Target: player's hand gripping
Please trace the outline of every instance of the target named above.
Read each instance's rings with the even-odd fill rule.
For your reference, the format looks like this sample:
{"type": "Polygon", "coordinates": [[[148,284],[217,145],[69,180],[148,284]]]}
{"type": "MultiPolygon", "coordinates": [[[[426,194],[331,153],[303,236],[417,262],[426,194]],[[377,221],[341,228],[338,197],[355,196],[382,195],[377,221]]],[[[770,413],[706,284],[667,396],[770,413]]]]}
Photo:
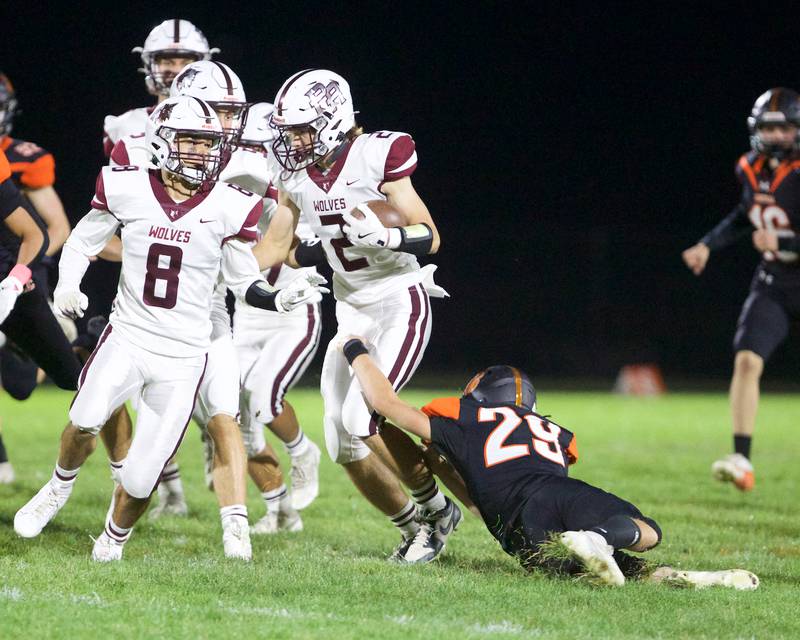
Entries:
{"type": "Polygon", "coordinates": [[[390,241],[390,229],[385,228],[366,203],[361,203],[356,208],[364,215],[363,219],[356,218],[351,211],[344,213],[343,218],[346,224],[342,228],[345,235],[352,245],[360,247],[388,248],[390,241]]]}
{"type": "Polygon", "coordinates": [[[329,289],[319,286],[327,282],[325,278],[317,273],[309,272],[305,272],[291,282],[277,293],[275,299],[275,305],[278,311],[282,313],[288,313],[300,306],[308,304],[312,304],[321,301],[323,293],[329,293],[329,289]]]}
{"type": "Polygon", "coordinates": [[[73,319],[82,318],[88,306],[88,297],[79,290],[71,290],[61,291],[57,288],[54,294],[54,304],[59,313],[69,318],[73,319]]]}
{"type": "Polygon", "coordinates": [[[693,246],[685,250],[682,254],[683,260],[689,269],[696,275],[700,275],[704,270],[710,255],[710,249],[705,243],[698,243],[693,246]]]}
{"type": "Polygon", "coordinates": [[[756,249],[761,252],[774,252],[778,250],[778,237],[775,232],[763,229],[759,229],[753,232],[752,237],[753,244],[756,249]]]}

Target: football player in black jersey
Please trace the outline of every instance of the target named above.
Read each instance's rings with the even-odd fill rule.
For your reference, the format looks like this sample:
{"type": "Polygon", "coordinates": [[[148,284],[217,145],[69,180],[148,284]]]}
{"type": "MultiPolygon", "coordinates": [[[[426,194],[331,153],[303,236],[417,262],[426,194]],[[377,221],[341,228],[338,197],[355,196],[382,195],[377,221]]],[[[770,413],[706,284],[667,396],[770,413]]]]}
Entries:
{"type": "Polygon", "coordinates": [[[734,445],[734,453],[712,464],[712,473],[718,480],[731,482],[742,491],[752,490],[755,481],[750,452],[759,398],[759,381],[765,362],[787,336],[791,322],[800,319],[800,240],[795,231],[800,225],[800,97],[795,91],[781,87],[770,89],[758,98],[747,121],[750,133],[751,151],[740,158],[735,173],[742,186],[742,198],[733,211],[693,246],[683,252],[683,261],[697,275],[702,273],[712,252],[717,251],[748,235],[762,259],[757,268],[739,317],[733,344],[735,356],[730,395],[734,445]]]}
{"type": "MultiPolygon", "coordinates": [[[[626,577],[641,577],[647,574],[644,561],[619,551],[625,549],[640,552],[653,548],[662,540],[659,525],[628,501],[569,476],[566,468],[578,459],[575,436],[568,430],[536,412],[536,393],[528,375],[511,366],[492,366],[472,377],[461,396],[434,400],[420,410],[400,400],[385,375],[377,368],[361,338],[352,338],[342,345],[342,350],[359,381],[368,404],[391,423],[381,429],[399,427],[427,441],[454,467],[450,477],[464,479],[462,488],[454,487],[456,496],[466,492],[488,528],[506,552],[514,556],[528,569],[543,565],[553,567],[555,548],[563,554],[556,566],[560,571],[588,573],[603,583],[618,586],[624,584],[626,577]]],[[[669,581],[702,586],[715,584],[750,590],[758,585],[758,578],[748,571],[700,572],[678,571],[663,566],[649,575],[653,581],[669,581]]],[[[440,532],[433,530],[430,537],[435,539],[440,532]]]]}

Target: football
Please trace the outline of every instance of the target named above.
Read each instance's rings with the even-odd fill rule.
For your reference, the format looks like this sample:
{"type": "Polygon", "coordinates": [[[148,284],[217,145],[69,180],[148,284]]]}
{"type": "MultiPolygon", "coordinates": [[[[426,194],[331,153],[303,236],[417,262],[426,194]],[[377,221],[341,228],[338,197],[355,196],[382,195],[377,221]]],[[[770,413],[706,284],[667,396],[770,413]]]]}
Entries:
{"type": "MultiPolygon", "coordinates": [[[[385,200],[373,200],[366,203],[372,211],[381,222],[385,228],[402,227],[408,225],[407,217],[401,212],[396,209],[385,200]]],[[[356,207],[352,212],[354,217],[358,219],[363,219],[365,215],[356,207]]]]}

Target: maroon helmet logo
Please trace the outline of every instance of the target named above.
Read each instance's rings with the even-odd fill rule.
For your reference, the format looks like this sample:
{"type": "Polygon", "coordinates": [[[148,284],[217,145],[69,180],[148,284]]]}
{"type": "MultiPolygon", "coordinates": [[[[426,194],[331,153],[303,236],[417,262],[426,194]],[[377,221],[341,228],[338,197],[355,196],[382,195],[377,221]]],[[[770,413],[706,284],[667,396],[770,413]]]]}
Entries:
{"type": "Polygon", "coordinates": [[[159,112],[158,116],[159,122],[166,122],[171,116],[172,112],[175,107],[175,103],[168,103],[163,106],[159,112]]]}
{"type": "Polygon", "coordinates": [[[334,80],[327,85],[319,82],[315,83],[305,94],[309,99],[310,106],[315,109],[319,116],[325,111],[334,112],[338,106],[345,103],[346,99],[339,86],[338,82],[334,80]]]}
{"type": "Polygon", "coordinates": [[[193,84],[195,77],[199,74],[199,70],[192,68],[187,68],[178,75],[176,81],[176,87],[179,92],[182,92],[188,88],[193,84]]]}

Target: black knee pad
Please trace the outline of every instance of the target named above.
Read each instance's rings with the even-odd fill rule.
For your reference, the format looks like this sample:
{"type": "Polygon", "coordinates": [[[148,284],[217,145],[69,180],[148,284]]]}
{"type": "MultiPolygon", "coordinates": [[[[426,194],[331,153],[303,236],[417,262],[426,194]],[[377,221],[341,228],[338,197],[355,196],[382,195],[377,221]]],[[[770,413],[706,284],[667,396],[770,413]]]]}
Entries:
{"type": "Polygon", "coordinates": [[[642,516],[638,518],[647,524],[655,531],[657,536],[657,540],[655,544],[648,548],[648,550],[653,548],[661,543],[662,537],[662,532],[659,526],[656,521],[648,517],[642,516]]]}

